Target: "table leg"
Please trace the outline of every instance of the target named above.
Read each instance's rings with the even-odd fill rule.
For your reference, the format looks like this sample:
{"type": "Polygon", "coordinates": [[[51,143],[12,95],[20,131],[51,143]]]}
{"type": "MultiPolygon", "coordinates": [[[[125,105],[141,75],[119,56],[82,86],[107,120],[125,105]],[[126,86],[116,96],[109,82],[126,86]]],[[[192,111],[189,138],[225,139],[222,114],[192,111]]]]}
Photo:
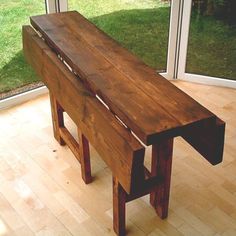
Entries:
{"type": "Polygon", "coordinates": [[[125,209],[126,197],[126,193],[125,191],[119,183],[117,178],[115,177],[113,177],[113,226],[114,230],[118,236],[122,236],[125,235],[125,209]]]}
{"type": "Polygon", "coordinates": [[[56,99],[50,91],[49,94],[50,96],[51,110],[53,125],[53,130],[55,139],[61,144],[59,145],[65,145],[65,143],[63,139],[61,138],[59,130],[60,127],[64,127],[64,120],[63,113],[63,109],[57,101],[56,99]]]}
{"type": "Polygon", "coordinates": [[[81,169],[82,177],[85,183],[88,184],[92,182],[91,169],[90,160],[89,143],[86,137],[82,134],[80,130],[78,130],[79,140],[80,159],[81,169]]]}
{"type": "Polygon", "coordinates": [[[163,219],[167,217],[168,216],[168,212],[169,198],[170,192],[171,170],[172,165],[173,143],[173,138],[171,139],[162,140],[156,144],[155,143],[152,147],[152,156],[151,175],[154,176],[158,174],[159,174],[164,177],[164,183],[157,187],[156,190],[150,193],[150,202],[151,204],[155,209],[158,215],[163,219]]]}

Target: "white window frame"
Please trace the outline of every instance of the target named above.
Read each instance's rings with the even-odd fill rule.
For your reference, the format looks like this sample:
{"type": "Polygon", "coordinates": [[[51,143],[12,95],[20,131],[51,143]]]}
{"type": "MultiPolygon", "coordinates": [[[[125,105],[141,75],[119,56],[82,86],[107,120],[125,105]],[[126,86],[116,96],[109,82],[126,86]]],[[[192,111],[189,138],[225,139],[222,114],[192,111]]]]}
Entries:
{"type": "Polygon", "coordinates": [[[46,5],[46,11],[47,13],[51,13],[64,12],[68,10],[68,1],[66,0],[47,0],[45,1],[46,5]]]}
{"type": "Polygon", "coordinates": [[[172,0],[171,3],[170,15],[169,36],[168,48],[167,57],[167,68],[166,73],[162,73],[163,76],[168,79],[176,79],[177,77],[178,59],[179,51],[179,47],[178,47],[180,40],[180,36],[181,16],[180,12],[182,9],[182,0],[172,0]]]}

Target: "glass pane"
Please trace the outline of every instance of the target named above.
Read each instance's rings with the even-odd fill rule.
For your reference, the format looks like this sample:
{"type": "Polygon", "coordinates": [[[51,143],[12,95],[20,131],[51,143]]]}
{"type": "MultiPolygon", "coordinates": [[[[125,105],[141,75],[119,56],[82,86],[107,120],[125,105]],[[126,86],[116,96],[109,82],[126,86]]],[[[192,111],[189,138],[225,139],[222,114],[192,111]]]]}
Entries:
{"type": "Polygon", "coordinates": [[[194,0],[192,9],[189,40],[187,57],[186,72],[191,73],[236,80],[236,13],[236,1],[228,0],[208,0],[206,1],[194,0]]]}
{"type": "Polygon", "coordinates": [[[11,0],[13,1],[0,0],[0,56],[0,99],[2,99],[30,89],[40,84],[38,78],[30,67],[25,61],[23,55],[22,46],[22,42],[21,29],[23,24],[29,24],[29,16],[45,13],[45,4],[44,0],[11,0]]]}
{"type": "Polygon", "coordinates": [[[158,71],[166,71],[169,25],[170,5],[170,1],[164,0],[149,0],[145,1],[141,0],[96,0],[92,1],[84,0],[68,0],[69,10],[76,10],[78,11],[115,39],[142,59],[146,63],[152,67],[158,69],[158,71]]]}

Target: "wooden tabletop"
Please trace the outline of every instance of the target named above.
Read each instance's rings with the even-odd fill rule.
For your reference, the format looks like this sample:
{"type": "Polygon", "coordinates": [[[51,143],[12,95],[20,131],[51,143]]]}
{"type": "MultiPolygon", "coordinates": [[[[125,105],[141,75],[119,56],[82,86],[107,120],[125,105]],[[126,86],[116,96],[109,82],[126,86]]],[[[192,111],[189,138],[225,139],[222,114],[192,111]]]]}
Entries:
{"type": "Polygon", "coordinates": [[[216,120],[216,116],[160,75],[157,74],[155,70],[146,65],[139,59],[103,32],[77,12],[73,11],[71,12],[51,14],[31,17],[31,23],[35,29],[39,31],[50,47],[65,60],[72,69],[91,91],[96,94],[107,104],[111,111],[117,115],[121,121],[131,129],[143,143],[149,145],[155,143],[158,138],[163,137],[174,137],[180,135],[184,128],[204,124],[215,124],[216,120]]]}

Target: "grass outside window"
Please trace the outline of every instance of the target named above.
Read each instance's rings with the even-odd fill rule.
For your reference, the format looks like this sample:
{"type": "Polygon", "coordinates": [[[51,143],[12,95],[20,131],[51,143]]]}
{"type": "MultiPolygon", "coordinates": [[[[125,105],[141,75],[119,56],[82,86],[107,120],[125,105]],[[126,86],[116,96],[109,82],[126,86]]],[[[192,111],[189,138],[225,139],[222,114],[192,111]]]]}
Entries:
{"type": "Polygon", "coordinates": [[[34,72],[26,63],[23,56],[22,47],[22,42],[21,29],[23,24],[29,24],[29,15],[42,14],[45,12],[45,7],[44,0],[14,0],[10,1],[0,0],[0,63],[0,93],[8,92],[9,91],[34,82],[38,81],[38,79],[34,72]]]}

